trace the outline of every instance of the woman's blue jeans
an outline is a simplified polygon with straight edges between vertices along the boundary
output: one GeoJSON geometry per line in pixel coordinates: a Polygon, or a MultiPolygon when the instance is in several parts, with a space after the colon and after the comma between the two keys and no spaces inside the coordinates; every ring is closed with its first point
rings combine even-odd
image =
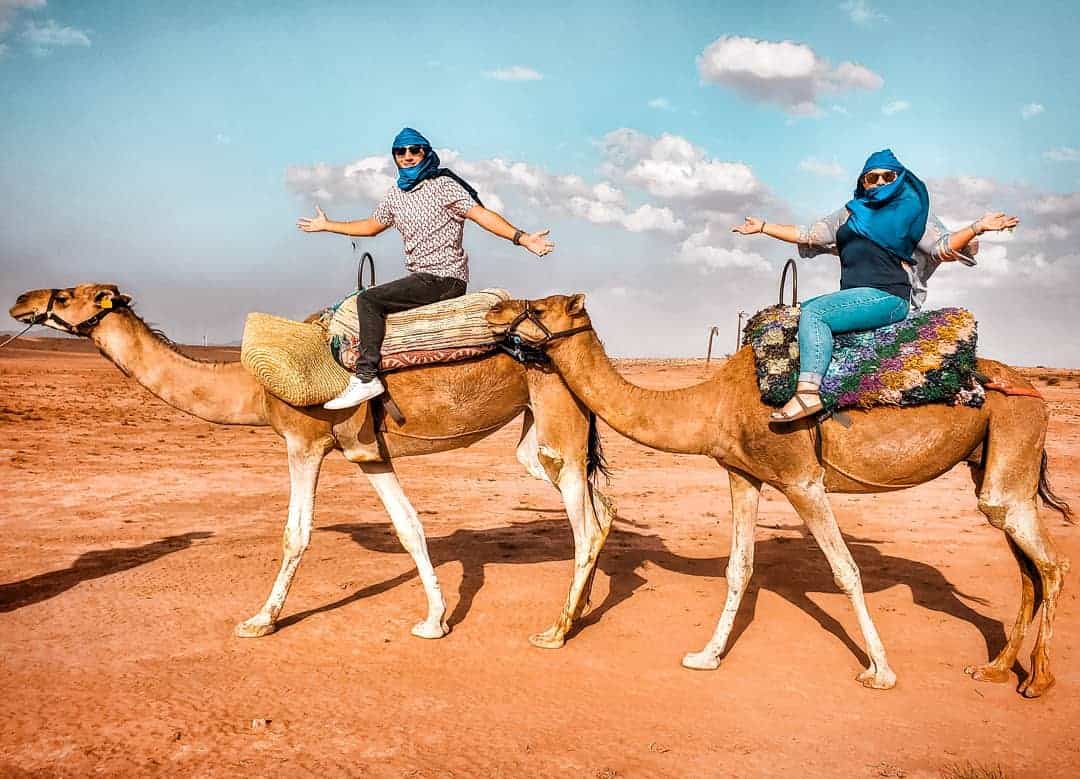
{"type": "Polygon", "coordinates": [[[901,321],[908,315],[909,301],[879,289],[867,287],[855,287],[815,297],[802,304],[799,327],[800,371],[798,380],[820,386],[831,360],[834,334],[871,329],[901,321]]]}

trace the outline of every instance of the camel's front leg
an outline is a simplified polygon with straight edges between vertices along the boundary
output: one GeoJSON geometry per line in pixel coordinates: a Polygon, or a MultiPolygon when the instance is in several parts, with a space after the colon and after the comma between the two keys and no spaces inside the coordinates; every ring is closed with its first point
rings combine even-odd
{"type": "Polygon", "coordinates": [[[682,662],[684,667],[700,670],[713,670],[718,668],[720,659],[725,651],[739,606],[752,574],[754,557],[754,536],[761,486],[761,481],[735,470],[729,470],[729,480],[732,506],[733,526],[731,548],[726,574],[728,590],[724,608],[712,637],[702,651],[686,654],[682,662]]]}
{"type": "Polygon", "coordinates": [[[790,485],[778,485],[805,523],[828,560],[836,584],[849,598],[854,608],[865,640],[870,663],[868,668],[857,676],[857,680],[865,686],[877,689],[889,689],[895,685],[896,676],[888,664],[884,647],[867,608],[858,568],[847,547],[828,500],[820,473],[816,480],[808,484],[790,485]]]}
{"type": "Polygon", "coordinates": [[[273,632],[301,558],[309,543],[312,527],[314,501],[320,467],[326,453],[326,449],[309,447],[290,441],[288,445],[288,456],[290,476],[290,494],[287,525],[284,532],[282,561],[278,574],[266,603],[255,616],[238,624],[235,629],[236,635],[243,637],[259,637],[273,632]]]}
{"type": "Polygon", "coordinates": [[[406,496],[390,463],[361,463],[360,467],[367,476],[385,506],[400,541],[405,549],[412,557],[425,590],[428,603],[428,613],[426,619],[416,624],[411,631],[414,636],[430,639],[442,638],[450,631],[445,619],[446,608],[440,585],[429,557],[424,531],[417,513],[406,496]]]}

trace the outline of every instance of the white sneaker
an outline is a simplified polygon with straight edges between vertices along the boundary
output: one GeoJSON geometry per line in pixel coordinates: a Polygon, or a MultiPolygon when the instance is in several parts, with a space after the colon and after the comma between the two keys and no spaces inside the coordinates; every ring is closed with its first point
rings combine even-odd
{"type": "Polygon", "coordinates": [[[357,406],[383,393],[386,389],[378,377],[368,381],[362,380],[356,376],[352,376],[343,392],[323,405],[323,408],[330,410],[338,410],[357,406]]]}

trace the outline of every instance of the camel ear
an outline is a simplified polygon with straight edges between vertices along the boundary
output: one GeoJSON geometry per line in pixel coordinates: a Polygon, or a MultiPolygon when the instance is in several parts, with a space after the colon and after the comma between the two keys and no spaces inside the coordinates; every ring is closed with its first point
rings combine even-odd
{"type": "Polygon", "coordinates": [[[103,309],[110,309],[120,307],[125,307],[131,302],[131,297],[112,290],[102,290],[95,295],[94,300],[97,305],[103,309]]]}
{"type": "Polygon", "coordinates": [[[572,316],[580,314],[584,312],[585,295],[582,293],[578,293],[569,297],[565,304],[565,309],[567,314],[572,316]]]}

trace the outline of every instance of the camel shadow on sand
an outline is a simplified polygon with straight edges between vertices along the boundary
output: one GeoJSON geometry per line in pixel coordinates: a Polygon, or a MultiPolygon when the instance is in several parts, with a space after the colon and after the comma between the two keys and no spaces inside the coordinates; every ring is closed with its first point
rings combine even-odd
{"type": "MultiPolygon", "coordinates": [[[[572,544],[566,520],[546,519],[481,530],[461,528],[448,535],[428,538],[429,553],[434,567],[457,561],[464,567],[458,601],[447,621],[452,626],[464,620],[484,582],[487,564],[529,564],[572,560],[572,544]]],[[[729,650],[753,619],[760,590],[773,592],[804,611],[849,648],[865,665],[869,659],[840,623],[808,597],[812,593],[839,593],[828,565],[813,539],[801,528],[801,536],[788,535],[759,539],[755,551],[755,571],[741,605],[729,645],[729,650]]],[[[602,602],[594,605],[576,624],[571,634],[598,622],[611,609],[632,597],[648,581],[642,573],[647,563],[678,573],[715,580],[718,587],[709,621],[718,617],[724,598],[723,578],[728,557],[687,557],[672,552],[658,535],[627,531],[627,519],[619,517],[600,556],[598,568],[609,577],[609,592],[602,602]]],[[[975,610],[960,598],[985,606],[986,601],[959,591],[937,568],[921,562],[884,554],[875,546],[879,541],[844,535],[861,572],[864,589],[869,594],[902,585],[910,589],[914,604],[968,622],[979,630],[985,641],[989,658],[995,656],[1006,643],[1004,624],[975,610]]],[[[326,532],[345,533],[366,550],[405,555],[389,523],[344,523],[320,529],[326,532]]],[[[415,568],[358,590],[334,602],[280,620],[280,628],[313,616],[387,591],[416,578],[415,568]]],[[[561,605],[563,592],[551,594],[561,605]]]]}
{"type": "Polygon", "coordinates": [[[81,555],[67,568],[41,574],[18,581],[0,585],[0,613],[8,612],[53,598],[85,581],[106,576],[134,568],[191,546],[195,540],[211,537],[213,533],[206,531],[196,531],[167,537],[141,546],[92,550],[81,555]]]}

